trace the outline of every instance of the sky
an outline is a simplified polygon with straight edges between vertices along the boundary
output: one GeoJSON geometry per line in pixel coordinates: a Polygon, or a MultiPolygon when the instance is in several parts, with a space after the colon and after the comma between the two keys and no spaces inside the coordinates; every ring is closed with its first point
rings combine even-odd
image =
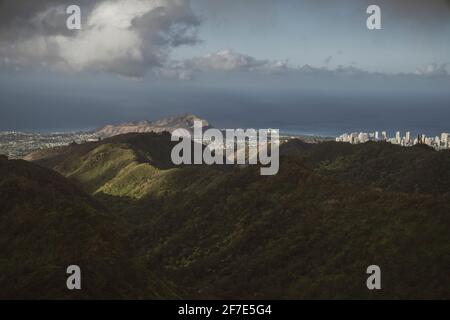
{"type": "Polygon", "coordinates": [[[352,0],[331,1],[321,0],[317,1],[305,0],[284,1],[254,0],[241,1],[237,0],[194,0],[191,5],[205,20],[198,36],[205,41],[202,45],[181,50],[182,54],[195,55],[199,52],[205,54],[226,48],[230,48],[261,59],[288,60],[297,65],[309,64],[315,66],[356,65],[365,70],[383,72],[413,72],[417,69],[433,63],[442,65],[450,61],[450,1],[418,1],[410,0],[378,1],[352,0]],[[366,10],[369,4],[378,4],[381,9],[382,30],[370,31],[366,26],[367,15],[366,10]]]}
{"type": "Polygon", "coordinates": [[[385,114],[396,115],[391,125],[413,126],[434,131],[444,128],[450,119],[446,106],[450,104],[449,90],[450,80],[450,0],[271,0],[44,0],[38,1],[16,0],[0,0],[0,130],[22,129],[79,128],[98,126],[105,123],[156,118],[177,113],[199,113],[222,125],[250,125],[277,124],[286,126],[317,127],[317,131],[364,127],[364,112],[378,110],[376,117],[381,123],[385,114]],[[65,26],[68,14],[64,11],[72,3],[81,7],[82,30],[70,30],[65,26]],[[377,4],[381,10],[381,30],[369,30],[366,25],[367,6],[377,4]],[[417,117],[408,116],[409,122],[403,122],[404,106],[409,106],[413,115],[423,108],[428,110],[422,124],[417,117]],[[360,114],[359,120],[342,118],[337,122],[332,120],[343,114],[360,114]],[[254,120],[249,110],[259,113],[264,119],[254,120]],[[328,102],[321,100],[325,94],[328,102]]]}

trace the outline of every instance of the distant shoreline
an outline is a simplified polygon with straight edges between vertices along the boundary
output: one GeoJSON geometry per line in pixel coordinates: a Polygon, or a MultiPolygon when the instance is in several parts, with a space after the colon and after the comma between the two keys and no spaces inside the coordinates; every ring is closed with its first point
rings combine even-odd
{"type": "MultiPolygon", "coordinates": [[[[89,134],[94,134],[100,127],[91,128],[84,128],[64,129],[60,128],[52,129],[28,129],[6,130],[0,129],[0,134],[9,134],[13,133],[27,135],[40,135],[47,136],[54,135],[89,134]]],[[[288,130],[280,129],[280,137],[287,138],[291,137],[306,138],[315,138],[329,140],[333,140],[335,139],[345,132],[345,130],[340,133],[336,133],[326,132],[319,130],[316,132],[296,130],[288,130]]],[[[363,130],[358,130],[347,130],[346,133],[357,132],[366,132],[363,130]]],[[[435,134],[432,133],[427,135],[433,136],[435,134]]],[[[429,130],[430,132],[434,132],[434,130],[429,130]]],[[[391,130],[387,130],[389,134],[391,130]]],[[[415,132],[412,129],[411,132],[415,132]]],[[[393,130],[392,133],[396,133],[393,130]]]]}

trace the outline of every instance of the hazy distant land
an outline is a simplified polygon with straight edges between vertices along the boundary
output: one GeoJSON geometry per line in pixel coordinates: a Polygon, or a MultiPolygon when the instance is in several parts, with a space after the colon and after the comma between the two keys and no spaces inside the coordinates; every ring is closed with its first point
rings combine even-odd
{"type": "MultiPolygon", "coordinates": [[[[35,150],[66,146],[72,143],[84,143],[98,140],[116,135],[128,133],[163,132],[171,132],[176,129],[181,128],[192,130],[193,126],[193,121],[198,120],[203,121],[205,126],[209,127],[209,122],[194,115],[185,114],[181,115],[173,116],[154,121],[143,120],[139,121],[122,123],[115,125],[110,124],[100,128],[87,131],[61,132],[57,133],[35,132],[30,132],[0,131],[0,153],[14,159],[22,158],[31,152],[35,150]]],[[[281,132],[281,136],[282,140],[295,139],[310,143],[314,143],[334,140],[334,137],[328,137],[316,135],[288,134],[281,132]]]]}

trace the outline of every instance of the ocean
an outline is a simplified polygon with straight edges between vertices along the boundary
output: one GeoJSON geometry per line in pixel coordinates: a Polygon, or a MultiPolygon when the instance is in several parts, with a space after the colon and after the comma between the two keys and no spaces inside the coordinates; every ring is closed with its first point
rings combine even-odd
{"type": "Polygon", "coordinates": [[[63,90],[55,84],[43,88],[30,86],[24,89],[13,86],[0,88],[0,131],[55,132],[84,131],[101,127],[105,125],[138,120],[155,120],[168,116],[188,113],[196,115],[209,121],[212,126],[219,128],[270,128],[279,129],[283,134],[302,135],[336,136],[343,133],[358,132],[387,131],[391,136],[397,131],[411,131],[413,135],[421,133],[431,136],[450,131],[450,94],[442,90],[421,91],[415,90],[394,90],[381,93],[375,90],[329,90],[289,89],[275,88],[264,90],[260,88],[236,87],[220,88],[193,86],[155,86],[147,88],[142,84],[126,87],[87,88],[68,90],[63,90]]]}

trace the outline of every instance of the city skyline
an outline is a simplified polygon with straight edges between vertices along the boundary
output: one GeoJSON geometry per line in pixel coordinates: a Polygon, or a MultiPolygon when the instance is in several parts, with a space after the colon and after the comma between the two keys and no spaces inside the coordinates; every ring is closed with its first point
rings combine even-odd
{"type": "Polygon", "coordinates": [[[356,132],[349,134],[345,133],[335,138],[336,142],[345,142],[355,144],[365,143],[370,141],[374,141],[378,142],[383,141],[407,147],[413,146],[419,144],[424,144],[439,150],[450,149],[450,133],[444,132],[434,137],[429,137],[425,134],[419,133],[415,138],[410,131],[406,131],[404,137],[400,131],[396,131],[395,137],[390,138],[386,131],[375,131],[370,133],[362,132],[356,132]]]}

